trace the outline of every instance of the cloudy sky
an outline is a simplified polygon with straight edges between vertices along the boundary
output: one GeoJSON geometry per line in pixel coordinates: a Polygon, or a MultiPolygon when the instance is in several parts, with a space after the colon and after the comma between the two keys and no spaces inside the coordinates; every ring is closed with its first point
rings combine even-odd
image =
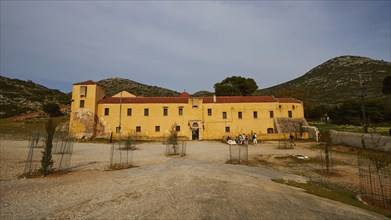
{"type": "Polygon", "coordinates": [[[214,91],[213,85],[230,76],[236,75],[253,78],[260,88],[265,88],[297,78],[316,66],[332,58],[343,55],[358,55],[387,61],[391,61],[391,34],[390,1],[212,1],[83,1],[5,1],[1,0],[1,76],[33,81],[51,88],[55,88],[68,93],[73,83],[91,79],[96,81],[113,77],[127,78],[141,83],[169,88],[180,92],[184,90],[193,93],[202,90],[214,91]]]}

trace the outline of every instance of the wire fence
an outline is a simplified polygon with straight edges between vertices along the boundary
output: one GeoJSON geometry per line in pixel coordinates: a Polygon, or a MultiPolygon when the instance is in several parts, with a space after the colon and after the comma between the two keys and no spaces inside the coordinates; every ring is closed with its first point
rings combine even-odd
{"type": "MultiPolygon", "coordinates": [[[[73,152],[73,148],[74,142],[73,138],[69,136],[62,133],[55,133],[53,140],[54,144],[53,145],[52,152],[53,164],[51,172],[60,171],[64,172],[69,171],[71,158],[73,152]]],[[[30,177],[38,175],[42,165],[41,166],[42,153],[45,149],[46,145],[46,138],[45,134],[38,132],[33,132],[29,140],[28,145],[29,150],[24,169],[23,176],[30,177]]]]}
{"type": "Polygon", "coordinates": [[[321,166],[321,171],[327,174],[331,174],[335,173],[334,168],[333,152],[328,145],[324,146],[324,150],[320,150],[319,153],[320,162],[321,166]]]}
{"type": "Polygon", "coordinates": [[[359,152],[357,156],[358,162],[358,166],[360,182],[360,188],[362,199],[366,202],[374,206],[382,207],[391,210],[391,155],[388,153],[368,150],[364,150],[359,152]]]}
{"type": "Polygon", "coordinates": [[[129,136],[124,140],[120,140],[113,142],[110,153],[110,169],[118,170],[119,169],[124,169],[128,168],[133,167],[133,151],[138,149],[137,148],[137,138],[133,138],[129,136]]]}
{"type": "Polygon", "coordinates": [[[234,145],[229,145],[230,155],[230,163],[236,164],[237,163],[247,162],[248,160],[248,145],[232,144],[234,145]]]}
{"type": "Polygon", "coordinates": [[[175,155],[185,156],[186,154],[186,141],[182,141],[178,144],[166,143],[166,149],[165,154],[166,156],[175,155]]]}

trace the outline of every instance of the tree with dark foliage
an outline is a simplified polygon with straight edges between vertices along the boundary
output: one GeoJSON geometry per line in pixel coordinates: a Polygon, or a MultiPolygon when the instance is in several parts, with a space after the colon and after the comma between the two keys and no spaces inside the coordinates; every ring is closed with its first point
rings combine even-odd
{"type": "Polygon", "coordinates": [[[55,132],[56,125],[54,121],[51,119],[50,118],[45,126],[47,134],[46,142],[45,143],[45,147],[44,151],[42,151],[41,167],[39,171],[40,171],[41,174],[45,176],[46,175],[52,171],[52,169],[54,162],[52,156],[53,141],[53,137],[55,132]]]}
{"type": "Polygon", "coordinates": [[[54,103],[47,103],[42,106],[43,111],[53,117],[60,116],[62,115],[62,113],[60,109],[60,106],[58,104],[54,103]]]}
{"type": "Polygon", "coordinates": [[[385,94],[391,95],[391,75],[386,77],[385,77],[383,81],[383,87],[382,92],[385,94]]]}
{"type": "Polygon", "coordinates": [[[233,76],[225,79],[219,83],[214,84],[215,94],[218,96],[250,96],[259,88],[253,78],[246,78],[238,76],[233,76]]]}

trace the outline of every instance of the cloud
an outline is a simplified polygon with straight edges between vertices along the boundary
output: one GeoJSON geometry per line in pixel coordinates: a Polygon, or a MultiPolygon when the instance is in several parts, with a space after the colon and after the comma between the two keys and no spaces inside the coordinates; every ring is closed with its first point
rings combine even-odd
{"type": "Polygon", "coordinates": [[[60,85],[63,81],[63,90],[69,91],[72,83],[89,79],[98,80],[110,77],[123,77],[143,83],[165,87],[179,91],[186,90],[192,92],[203,90],[213,90],[213,85],[229,76],[236,75],[254,78],[261,88],[275,85],[298,77],[317,65],[336,56],[349,54],[354,55],[367,56],[377,59],[390,60],[390,1],[370,1],[317,2],[313,1],[277,2],[264,1],[246,2],[149,2],[117,1],[113,2],[67,1],[49,2],[45,1],[17,2],[1,1],[1,75],[60,85]]]}

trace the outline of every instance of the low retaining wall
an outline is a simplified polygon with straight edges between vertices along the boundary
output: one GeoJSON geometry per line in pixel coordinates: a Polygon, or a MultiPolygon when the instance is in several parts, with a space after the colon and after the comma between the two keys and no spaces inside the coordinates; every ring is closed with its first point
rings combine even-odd
{"type": "Polygon", "coordinates": [[[319,131],[317,127],[311,126],[302,126],[302,130],[307,133],[308,133],[308,138],[312,140],[319,141],[319,131]]]}
{"type": "Polygon", "coordinates": [[[391,137],[383,136],[382,136],[378,134],[356,133],[346,132],[335,131],[331,131],[331,135],[332,143],[335,144],[341,144],[349,146],[363,148],[363,142],[364,140],[365,148],[391,152],[391,137]]]}
{"type": "MultiPolygon", "coordinates": [[[[275,133],[273,134],[258,134],[257,136],[257,140],[260,141],[277,140],[285,140],[283,139],[289,140],[290,138],[290,133],[275,133]]],[[[295,139],[308,139],[309,135],[307,134],[309,133],[303,132],[301,138],[299,133],[292,133],[295,135],[295,139]]]]}

